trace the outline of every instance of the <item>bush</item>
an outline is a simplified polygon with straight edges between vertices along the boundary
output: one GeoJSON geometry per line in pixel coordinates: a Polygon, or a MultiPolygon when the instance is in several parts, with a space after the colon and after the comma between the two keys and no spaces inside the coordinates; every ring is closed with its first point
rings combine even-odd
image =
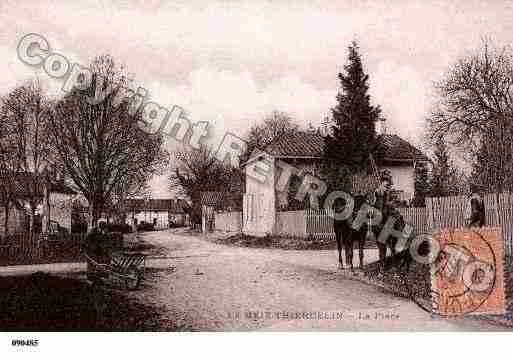
{"type": "Polygon", "coordinates": [[[108,249],[112,251],[119,250],[123,249],[123,234],[119,232],[112,232],[114,233],[110,233],[102,235],[102,243],[104,243],[108,249]]]}
{"type": "MultiPolygon", "coordinates": [[[[112,233],[116,232],[125,234],[130,233],[132,233],[132,228],[130,225],[123,223],[109,223],[109,224],[102,222],[101,226],[100,227],[108,232],[112,233]]],[[[85,223],[74,223],[71,227],[71,233],[87,233],[87,224],[85,223]]]]}
{"type": "Polygon", "coordinates": [[[61,241],[67,241],[72,240],[78,238],[80,238],[80,234],[76,234],[74,235],[69,233],[63,232],[60,232],[56,233],[48,233],[46,237],[47,240],[56,241],[60,240],[61,241]]]}
{"type": "Polygon", "coordinates": [[[73,223],[71,226],[71,233],[86,233],[87,231],[87,223],[73,223]]]}
{"type": "Polygon", "coordinates": [[[184,226],[184,224],[180,222],[179,223],[173,222],[175,221],[170,221],[169,224],[169,228],[173,228],[182,227],[184,226]]]}
{"type": "Polygon", "coordinates": [[[140,231],[154,231],[154,225],[152,223],[148,223],[143,221],[144,222],[140,222],[137,226],[137,230],[140,231]]]}
{"type": "Polygon", "coordinates": [[[110,223],[105,225],[105,229],[109,232],[116,232],[125,234],[133,232],[131,226],[125,223],[110,223]]]}
{"type": "Polygon", "coordinates": [[[83,248],[87,254],[88,253],[95,252],[100,247],[102,253],[110,253],[124,249],[123,240],[123,234],[116,232],[103,234],[99,232],[90,232],[85,238],[83,242],[83,248]]]}

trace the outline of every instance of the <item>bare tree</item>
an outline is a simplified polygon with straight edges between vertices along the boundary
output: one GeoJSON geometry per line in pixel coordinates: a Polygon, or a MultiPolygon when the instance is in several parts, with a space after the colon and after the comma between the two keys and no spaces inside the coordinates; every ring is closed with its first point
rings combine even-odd
{"type": "Polygon", "coordinates": [[[127,200],[133,198],[145,197],[150,195],[151,189],[148,183],[149,178],[134,178],[126,177],[121,180],[113,191],[105,207],[110,217],[114,217],[118,223],[123,223],[126,219],[126,214],[129,209],[127,206],[127,200]]]}
{"type": "Polygon", "coordinates": [[[260,123],[251,127],[246,137],[247,139],[247,146],[246,153],[243,157],[245,158],[241,163],[248,159],[252,152],[256,149],[263,150],[272,142],[284,134],[298,130],[298,125],[294,123],[291,117],[287,113],[278,111],[275,110],[265,117],[261,124],[260,123]]]}
{"type": "Polygon", "coordinates": [[[466,183],[466,175],[456,168],[450,158],[447,146],[443,140],[440,139],[434,143],[434,150],[433,167],[431,173],[431,177],[429,185],[429,190],[428,194],[433,197],[442,197],[446,196],[457,195],[465,191],[466,183]]]}
{"type": "Polygon", "coordinates": [[[486,163],[480,174],[489,189],[499,191],[506,189],[513,189],[513,128],[511,119],[513,115],[513,58],[510,50],[506,48],[500,49],[494,49],[485,41],[481,50],[473,55],[467,56],[459,60],[436,86],[439,98],[436,108],[428,122],[430,135],[432,139],[442,138],[452,145],[459,149],[472,153],[475,158],[479,152],[479,158],[486,163]]]}
{"type": "Polygon", "coordinates": [[[110,56],[100,56],[91,65],[92,76],[91,85],[87,90],[73,89],[57,103],[50,120],[50,133],[57,157],[75,186],[88,201],[89,211],[89,228],[95,226],[107,204],[111,203],[116,194],[142,185],[166,163],[167,154],[163,148],[163,138],[161,133],[150,134],[140,129],[138,123],[141,119],[141,112],[131,113],[130,102],[128,98],[121,96],[130,83],[127,77],[110,56]],[[98,89],[111,89],[99,103],[90,101],[98,89]]]}
{"type": "Polygon", "coordinates": [[[0,116],[11,127],[11,137],[16,159],[16,180],[20,189],[20,200],[28,204],[30,217],[29,226],[30,234],[34,229],[34,219],[36,210],[42,199],[42,190],[46,183],[46,172],[51,160],[52,155],[47,128],[50,109],[50,105],[38,80],[32,80],[14,89],[3,98],[0,116]]]}
{"type": "Polygon", "coordinates": [[[170,176],[170,189],[188,197],[192,201],[194,213],[197,215],[200,208],[200,196],[201,192],[210,191],[222,192],[241,193],[242,179],[242,175],[238,168],[231,167],[228,163],[220,162],[215,156],[215,151],[204,145],[197,150],[189,149],[177,152],[174,155],[177,163],[170,176]]]}
{"type": "MultiPolygon", "coordinates": [[[[16,186],[15,175],[18,173],[20,164],[16,155],[16,144],[14,140],[12,123],[6,117],[1,117],[0,120],[0,205],[4,213],[4,236],[7,236],[9,230],[8,226],[11,206],[15,204],[16,194],[16,186]]],[[[0,110],[0,114],[4,113],[0,110]]]]}

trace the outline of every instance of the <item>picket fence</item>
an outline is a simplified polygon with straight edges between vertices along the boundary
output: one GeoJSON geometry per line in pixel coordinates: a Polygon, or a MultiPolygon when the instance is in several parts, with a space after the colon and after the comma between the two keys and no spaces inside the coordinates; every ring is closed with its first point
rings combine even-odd
{"type": "Polygon", "coordinates": [[[333,230],[333,210],[328,210],[322,209],[316,210],[312,209],[308,209],[304,211],[304,215],[306,220],[306,231],[305,235],[316,238],[323,239],[327,239],[331,238],[335,239],[335,234],[333,230]]]}
{"type": "MultiPolygon", "coordinates": [[[[307,237],[322,239],[335,239],[335,235],[333,229],[333,210],[319,209],[321,210],[308,209],[306,210],[277,212],[276,225],[276,234],[284,236],[307,237]]],[[[207,218],[213,217],[213,228],[218,231],[240,232],[242,229],[242,212],[225,212],[217,213],[209,212],[207,218]]],[[[399,210],[407,223],[413,227],[417,233],[424,232],[429,232],[428,222],[426,214],[427,212],[426,208],[401,208],[399,210]]]]}
{"type": "MultiPolygon", "coordinates": [[[[469,200],[468,196],[453,196],[449,197],[426,198],[426,207],[414,207],[398,209],[407,224],[411,225],[416,233],[429,233],[435,230],[451,228],[455,229],[466,227],[465,216],[469,200]]],[[[307,210],[295,211],[277,212],[276,225],[276,234],[286,236],[309,237],[324,239],[334,239],[335,235],[333,231],[333,211],[322,209],[318,210],[306,209],[307,210]]],[[[505,253],[509,262],[513,256],[513,193],[497,193],[484,195],[486,226],[498,226],[502,228],[505,253]]],[[[240,231],[242,224],[242,214],[238,212],[229,213],[215,213],[215,229],[229,231],[240,231]]]]}
{"type": "MultiPolygon", "coordinates": [[[[426,203],[428,227],[434,230],[445,228],[461,228],[465,226],[465,215],[469,199],[465,196],[451,196],[453,197],[426,198],[426,203]]],[[[498,226],[502,228],[502,233],[504,244],[504,251],[509,262],[513,256],[513,230],[512,226],[513,216],[513,193],[493,193],[488,194],[483,197],[485,208],[486,222],[486,226],[498,226]]]]}
{"type": "Polygon", "coordinates": [[[19,263],[28,264],[36,261],[41,255],[41,248],[39,238],[36,236],[31,236],[27,233],[22,233],[20,234],[16,234],[1,238],[0,243],[0,265],[19,264],[19,263]]]}
{"type": "MultiPolygon", "coordinates": [[[[461,228],[466,226],[465,216],[469,200],[468,196],[453,196],[449,197],[426,198],[426,207],[418,207],[400,208],[398,209],[407,224],[411,225],[414,230],[414,234],[423,233],[431,233],[432,231],[444,228],[461,228]]],[[[485,204],[486,226],[498,226],[502,228],[502,232],[504,244],[504,248],[507,259],[511,261],[513,257],[513,193],[500,193],[498,194],[486,194],[483,199],[485,204]]],[[[333,220],[331,211],[321,210],[316,211],[310,209],[305,211],[306,223],[306,235],[316,238],[334,238],[333,225],[333,220]]]]}
{"type": "MultiPolygon", "coordinates": [[[[306,235],[316,238],[328,239],[329,238],[336,238],[333,229],[333,210],[317,210],[309,209],[305,211],[306,221],[306,235]]],[[[409,208],[400,208],[398,209],[407,224],[411,225],[414,229],[414,232],[418,233],[429,232],[430,230],[426,216],[427,212],[426,208],[420,207],[413,207],[409,208]]]]}
{"type": "MultiPolygon", "coordinates": [[[[81,257],[83,242],[84,244],[85,234],[75,234],[53,235],[50,237],[45,237],[38,235],[31,236],[25,233],[5,237],[0,239],[0,266],[7,265],[35,264],[44,263],[67,262],[73,262],[83,260],[81,257]]],[[[119,247],[119,244],[113,242],[114,246],[119,247]]],[[[120,244],[122,247],[122,239],[120,244]]]]}
{"type": "Polygon", "coordinates": [[[408,208],[398,208],[398,210],[402,216],[406,223],[413,227],[414,234],[417,233],[427,233],[431,231],[431,228],[427,218],[428,209],[424,207],[410,207],[408,208]]]}
{"type": "MultiPolygon", "coordinates": [[[[86,234],[82,233],[69,233],[45,235],[33,235],[31,236],[27,233],[22,233],[0,238],[0,266],[13,265],[46,264],[64,262],[80,262],[86,260],[83,256],[84,246],[86,239],[86,234]]],[[[121,251],[124,247],[123,235],[120,233],[111,233],[103,236],[102,241],[102,247],[108,251],[121,251]]]]}

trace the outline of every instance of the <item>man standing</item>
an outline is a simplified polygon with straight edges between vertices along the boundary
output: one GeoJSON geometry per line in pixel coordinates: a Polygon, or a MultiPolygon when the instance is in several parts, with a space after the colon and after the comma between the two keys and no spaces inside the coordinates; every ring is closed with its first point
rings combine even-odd
{"type": "Polygon", "coordinates": [[[468,224],[468,227],[477,227],[479,228],[485,226],[486,222],[484,201],[474,186],[471,187],[472,194],[469,200],[468,206],[467,207],[466,214],[465,218],[468,224]]]}

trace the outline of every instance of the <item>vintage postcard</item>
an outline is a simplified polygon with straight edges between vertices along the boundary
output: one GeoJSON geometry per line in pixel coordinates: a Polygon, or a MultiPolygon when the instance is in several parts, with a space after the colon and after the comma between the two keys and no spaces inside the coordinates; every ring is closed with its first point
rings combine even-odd
{"type": "MultiPolygon", "coordinates": [[[[0,213],[0,332],[269,332],[510,331],[513,327],[512,305],[513,225],[513,6],[501,1],[179,1],[2,1],[0,5],[0,213]]],[[[37,335],[15,335],[8,345],[21,348],[41,346],[37,335]]]]}

